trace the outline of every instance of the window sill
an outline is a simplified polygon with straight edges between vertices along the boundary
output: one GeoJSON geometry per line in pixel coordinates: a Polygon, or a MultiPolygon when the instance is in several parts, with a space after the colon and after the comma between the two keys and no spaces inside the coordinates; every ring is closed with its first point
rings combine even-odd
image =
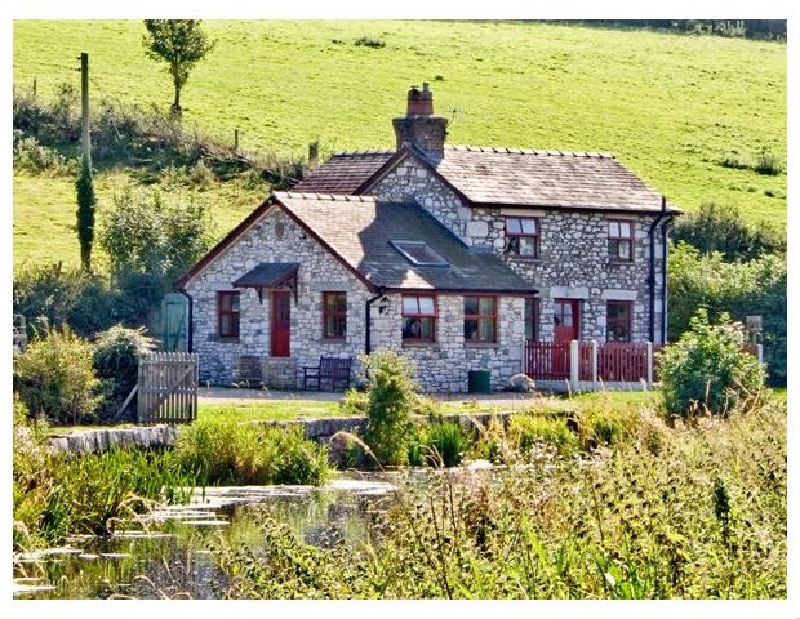
{"type": "Polygon", "coordinates": [[[496,342],[477,342],[465,341],[465,348],[486,349],[497,348],[501,345],[496,342]]]}
{"type": "Polygon", "coordinates": [[[635,264],[635,260],[613,259],[609,259],[609,266],[630,266],[635,264]]]}
{"type": "Polygon", "coordinates": [[[346,337],[336,338],[326,338],[324,337],[320,339],[321,343],[331,343],[335,344],[340,343],[346,343],[346,337]]]}
{"type": "Polygon", "coordinates": [[[434,349],[438,350],[439,346],[437,342],[413,341],[403,341],[401,345],[404,348],[421,348],[434,349]]]}
{"type": "Polygon", "coordinates": [[[216,336],[211,340],[217,343],[230,344],[237,344],[241,342],[240,337],[226,337],[216,336]]]}
{"type": "Polygon", "coordinates": [[[508,254],[506,259],[517,261],[515,262],[534,263],[540,263],[543,261],[541,257],[521,256],[514,255],[508,254]]]}

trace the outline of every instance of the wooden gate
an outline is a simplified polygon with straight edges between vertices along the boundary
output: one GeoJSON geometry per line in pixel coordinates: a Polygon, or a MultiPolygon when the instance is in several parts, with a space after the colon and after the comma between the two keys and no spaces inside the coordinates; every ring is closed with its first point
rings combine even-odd
{"type": "Polygon", "coordinates": [[[138,389],[138,414],[137,418],[139,423],[170,423],[191,422],[197,417],[198,356],[194,353],[171,352],[173,353],[154,353],[146,355],[139,361],[138,389]]]}

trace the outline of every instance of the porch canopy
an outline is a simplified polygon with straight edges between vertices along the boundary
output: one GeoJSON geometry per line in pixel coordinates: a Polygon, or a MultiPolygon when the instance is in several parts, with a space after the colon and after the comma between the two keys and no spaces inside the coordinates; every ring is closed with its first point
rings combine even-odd
{"type": "Polygon", "coordinates": [[[260,302],[262,298],[262,290],[267,289],[280,289],[287,288],[293,291],[296,303],[298,294],[297,287],[297,276],[299,263],[261,263],[243,275],[232,283],[233,288],[253,288],[257,290],[260,302]]]}

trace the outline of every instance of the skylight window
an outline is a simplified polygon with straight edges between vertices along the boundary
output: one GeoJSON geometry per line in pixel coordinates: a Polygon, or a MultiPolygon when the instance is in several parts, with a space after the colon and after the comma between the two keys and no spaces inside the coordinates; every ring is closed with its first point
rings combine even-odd
{"type": "Polygon", "coordinates": [[[448,262],[444,259],[424,242],[395,240],[390,241],[391,245],[413,264],[417,266],[448,266],[448,262]]]}

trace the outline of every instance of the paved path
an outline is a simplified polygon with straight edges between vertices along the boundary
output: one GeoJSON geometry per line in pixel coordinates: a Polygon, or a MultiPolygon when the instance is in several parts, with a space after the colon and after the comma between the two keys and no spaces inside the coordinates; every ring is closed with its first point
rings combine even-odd
{"type": "MultiPolygon", "coordinates": [[[[259,389],[211,388],[198,388],[198,403],[212,404],[241,403],[262,401],[289,402],[337,402],[343,398],[342,392],[291,391],[271,391],[259,389]]],[[[446,394],[431,396],[436,401],[457,403],[474,401],[481,405],[497,406],[509,409],[522,408],[542,400],[541,395],[529,394],[495,393],[488,394],[446,394]]]]}

